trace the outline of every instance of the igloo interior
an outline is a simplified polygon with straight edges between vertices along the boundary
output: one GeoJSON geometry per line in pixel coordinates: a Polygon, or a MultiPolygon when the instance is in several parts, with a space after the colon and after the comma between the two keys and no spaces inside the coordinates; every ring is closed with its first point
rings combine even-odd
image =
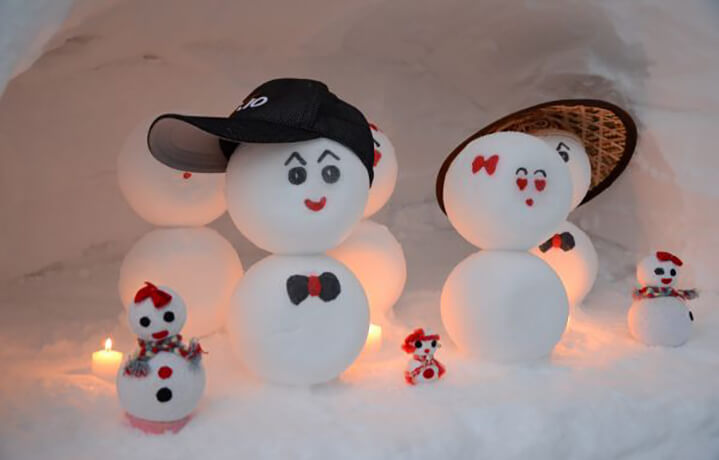
{"type": "MultiPolygon", "coordinates": [[[[0,7],[0,202],[2,210],[0,276],[0,355],[5,366],[0,381],[0,458],[133,458],[145,452],[148,458],[711,458],[719,455],[719,396],[715,390],[719,369],[719,288],[713,276],[719,271],[718,190],[719,158],[712,136],[719,123],[719,5],[713,0],[637,2],[414,0],[329,1],[133,0],[1,0],[0,7]],[[225,116],[258,82],[285,76],[321,79],[379,125],[395,146],[399,165],[397,185],[389,203],[372,219],[387,226],[403,247],[407,263],[406,284],[391,321],[384,326],[381,351],[361,356],[338,380],[308,388],[261,384],[237,366],[224,331],[203,336],[208,387],[195,417],[178,435],[148,436],[126,426],[113,384],[90,374],[90,356],[109,335],[127,353],[134,345],[117,287],[122,260],[139,238],[154,228],[133,212],[118,187],[117,154],[137,124],[167,111],[225,116]],[[439,308],[441,287],[453,267],[475,250],[455,231],[437,205],[433,181],[444,158],[463,139],[491,121],[520,108],[563,97],[605,99],[628,109],[640,130],[637,149],[625,172],[608,190],[570,214],[570,220],[590,235],[599,255],[599,278],[582,305],[573,309],[568,328],[549,359],[528,365],[478,364],[460,353],[444,335],[439,308]],[[626,322],[638,259],[657,249],[680,254],[686,263],[681,284],[698,288],[702,296],[691,304],[696,319],[690,341],[680,348],[645,347],[630,338],[626,322]],[[448,370],[441,383],[409,388],[402,378],[406,357],[399,345],[408,331],[423,325],[443,334],[441,358],[448,370]]],[[[241,236],[226,213],[209,226],[233,244],[246,270],[267,254],[241,236]]]]}

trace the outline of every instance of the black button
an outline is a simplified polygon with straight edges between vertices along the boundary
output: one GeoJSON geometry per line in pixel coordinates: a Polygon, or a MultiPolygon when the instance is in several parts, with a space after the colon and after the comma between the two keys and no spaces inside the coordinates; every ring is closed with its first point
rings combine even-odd
{"type": "Polygon", "coordinates": [[[163,387],[157,391],[156,396],[157,400],[162,403],[169,402],[172,398],[172,392],[169,388],[165,387],[163,387]]]}

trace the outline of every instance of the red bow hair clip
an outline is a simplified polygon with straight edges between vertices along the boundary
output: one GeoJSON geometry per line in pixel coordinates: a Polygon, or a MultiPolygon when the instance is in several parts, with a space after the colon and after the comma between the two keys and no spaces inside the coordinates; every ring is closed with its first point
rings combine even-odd
{"type": "Polygon", "coordinates": [[[440,340],[440,336],[437,334],[432,334],[426,335],[424,329],[418,328],[406,337],[403,343],[401,349],[407,353],[413,353],[416,349],[414,344],[416,341],[435,340],[440,340]]]}
{"type": "Polygon", "coordinates": [[[151,283],[146,281],[144,286],[138,290],[133,301],[137,304],[149,298],[151,299],[155,308],[161,308],[168,304],[172,300],[172,296],[168,293],[159,289],[151,283]]]}
{"type": "Polygon", "coordinates": [[[659,251],[655,254],[658,260],[663,262],[667,261],[671,261],[673,263],[677,266],[682,266],[683,264],[682,260],[680,259],[676,256],[668,252],[664,251],[659,251]]]}

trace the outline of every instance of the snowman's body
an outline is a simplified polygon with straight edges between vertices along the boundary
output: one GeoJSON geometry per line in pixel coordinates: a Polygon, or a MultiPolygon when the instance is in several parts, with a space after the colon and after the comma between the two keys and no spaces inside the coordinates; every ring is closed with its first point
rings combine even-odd
{"type": "Polygon", "coordinates": [[[480,137],[466,144],[450,161],[442,186],[444,208],[453,226],[464,238],[484,250],[467,258],[452,271],[443,287],[441,299],[442,321],[452,339],[464,353],[485,360],[504,362],[528,361],[547,356],[559,340],[566,326],[568,315],[568,300],[560,279],[548,264],[526,251],[550,236],[568,214],[571,196],[571,183],[568,171],[559,156],[542,140],[523,133],[503,132],[480,137]]]}
{"type": "Polygon", "coordinates": [[[232,289],[243,273],[241,261],[231,244],[217,232],[204,226],[226,212],[225,174],[206,174],[175,170],[157,161],[148,150],[146,139],[149,120],[141,123],[130,133],[118,156],[118,182],[125,198],[134,211],[147,222],[164,227],[149,231],[134,244],[122,262],[118,287],[123,305],[128,305],[137,286],[147,279],[175,287],[185,299],[190,315],[186,330],[189,335],[206,335],[222,328],[226,320],[227,309],[232,289]]]}
{"type": "Polygon", "coordinates": [[[632,304],[628,313],[628,324],[631,334],[641,342],[648,345],[673,346],[679,346],[685,343],[690,337],[692,320],[690,311],[682,300],[677,297],[659,297],[635,300],[632,304]]]}
{"type": "Polygon", "coordinates": [[[117,391],[122,407],[131,415],[140,419],[156,422],[178,421],[190,415],[196,407],[203,394],[205,385],[205,371],[201,365],[191,363],[177,354],[169,352],[161,352],[147,361],[149,368],[148,374],[143,377],[138,377],[119,372],[117,378],[117,391]]]}
{"type": "Polygon", "coordinates": [[[406,370],[407,374],[413,377],[413,384],[422,383],[426,383],[438,380],[440,375],[440,369],[436,362],[433,361],[428,363],[419,358],[413,358],[408,363],[406,370]]]}

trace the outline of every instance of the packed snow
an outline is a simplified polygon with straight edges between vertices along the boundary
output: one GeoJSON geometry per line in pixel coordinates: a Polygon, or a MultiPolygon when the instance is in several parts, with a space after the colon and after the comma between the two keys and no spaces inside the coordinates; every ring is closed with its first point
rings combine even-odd
{"type": "MultiPolygon", "coordinates": [[[[715,2],[571,2],[534,3],[411,0],[359,2],[263,2],[257,5],[226,0],[109,0],[98,2],[80,1],[62,25],[63,12],[48,12],[60,30],[42,47],[29,38],[9,55],[2,47],[0,76],[17,74],[0,97],[0,206],[4,216],[0,232],[0,358],[5,365],[0,382],[0,459],[249,458],[574,458],[702,459],[719,457],[719,308],[715,274],[719,268],[718,192],[715,182],[719,162],[713,138],[719,118],[718,8],[715,2]],[[194,419],[177,435],[148,436],[128,427],[111,383],[90,375],[90,356],[111,335],[117,349],[129,353],[134,345],[116,289],[122,258],[150,227],[126,205],[117,182],[117,156],[126,137],[138,122],[166,110],[226,115],[259,81],[287,75],[319,78],[362,109],[386,132],[396,149],[400,173],[392,200],[372,219],[388,227],[402,245],[407,262],[407,283],[391,323],[384,325],[382,350],[365,354],[337,381],[304,389],[262,384],[239,367],[225,333],[203,337],[208,388],[194,419]],[[470,133],[508,111],[556,97],[604,97],[628,107],[640,122],[640,145],[627,171],[611,189],[569,217],[592,237],[599,257],[599,279],[581,307],[573,309],[567,329],[550,359],[529,365],[476,364],[458,353],[439,321],[439,292],[450,270],[472,252],[435,205],[434,177],[445,155],[470,133]],[[631,339],[626,323],[636,263],[652,249],[667,249],[683,257],[687,266],[678,288],[698,288],[702,296],[689,304],[695,318],[691,339],[680,348],[648,348],[631,339]],[[448,369],[441,381],[411,388],[402,379],[408,356],[399,347],[404,335],[422,325],[443,334],[437,357],[448,369]],[[46,51],[33,65],[19,63],[42,48],[46,51]]],[[[266,255],[241,238],[227,215],[210,225],[233,244],[246,269],[266,255]]],[[[23,15],[31,2],[6,2],[23,15]]]]}

